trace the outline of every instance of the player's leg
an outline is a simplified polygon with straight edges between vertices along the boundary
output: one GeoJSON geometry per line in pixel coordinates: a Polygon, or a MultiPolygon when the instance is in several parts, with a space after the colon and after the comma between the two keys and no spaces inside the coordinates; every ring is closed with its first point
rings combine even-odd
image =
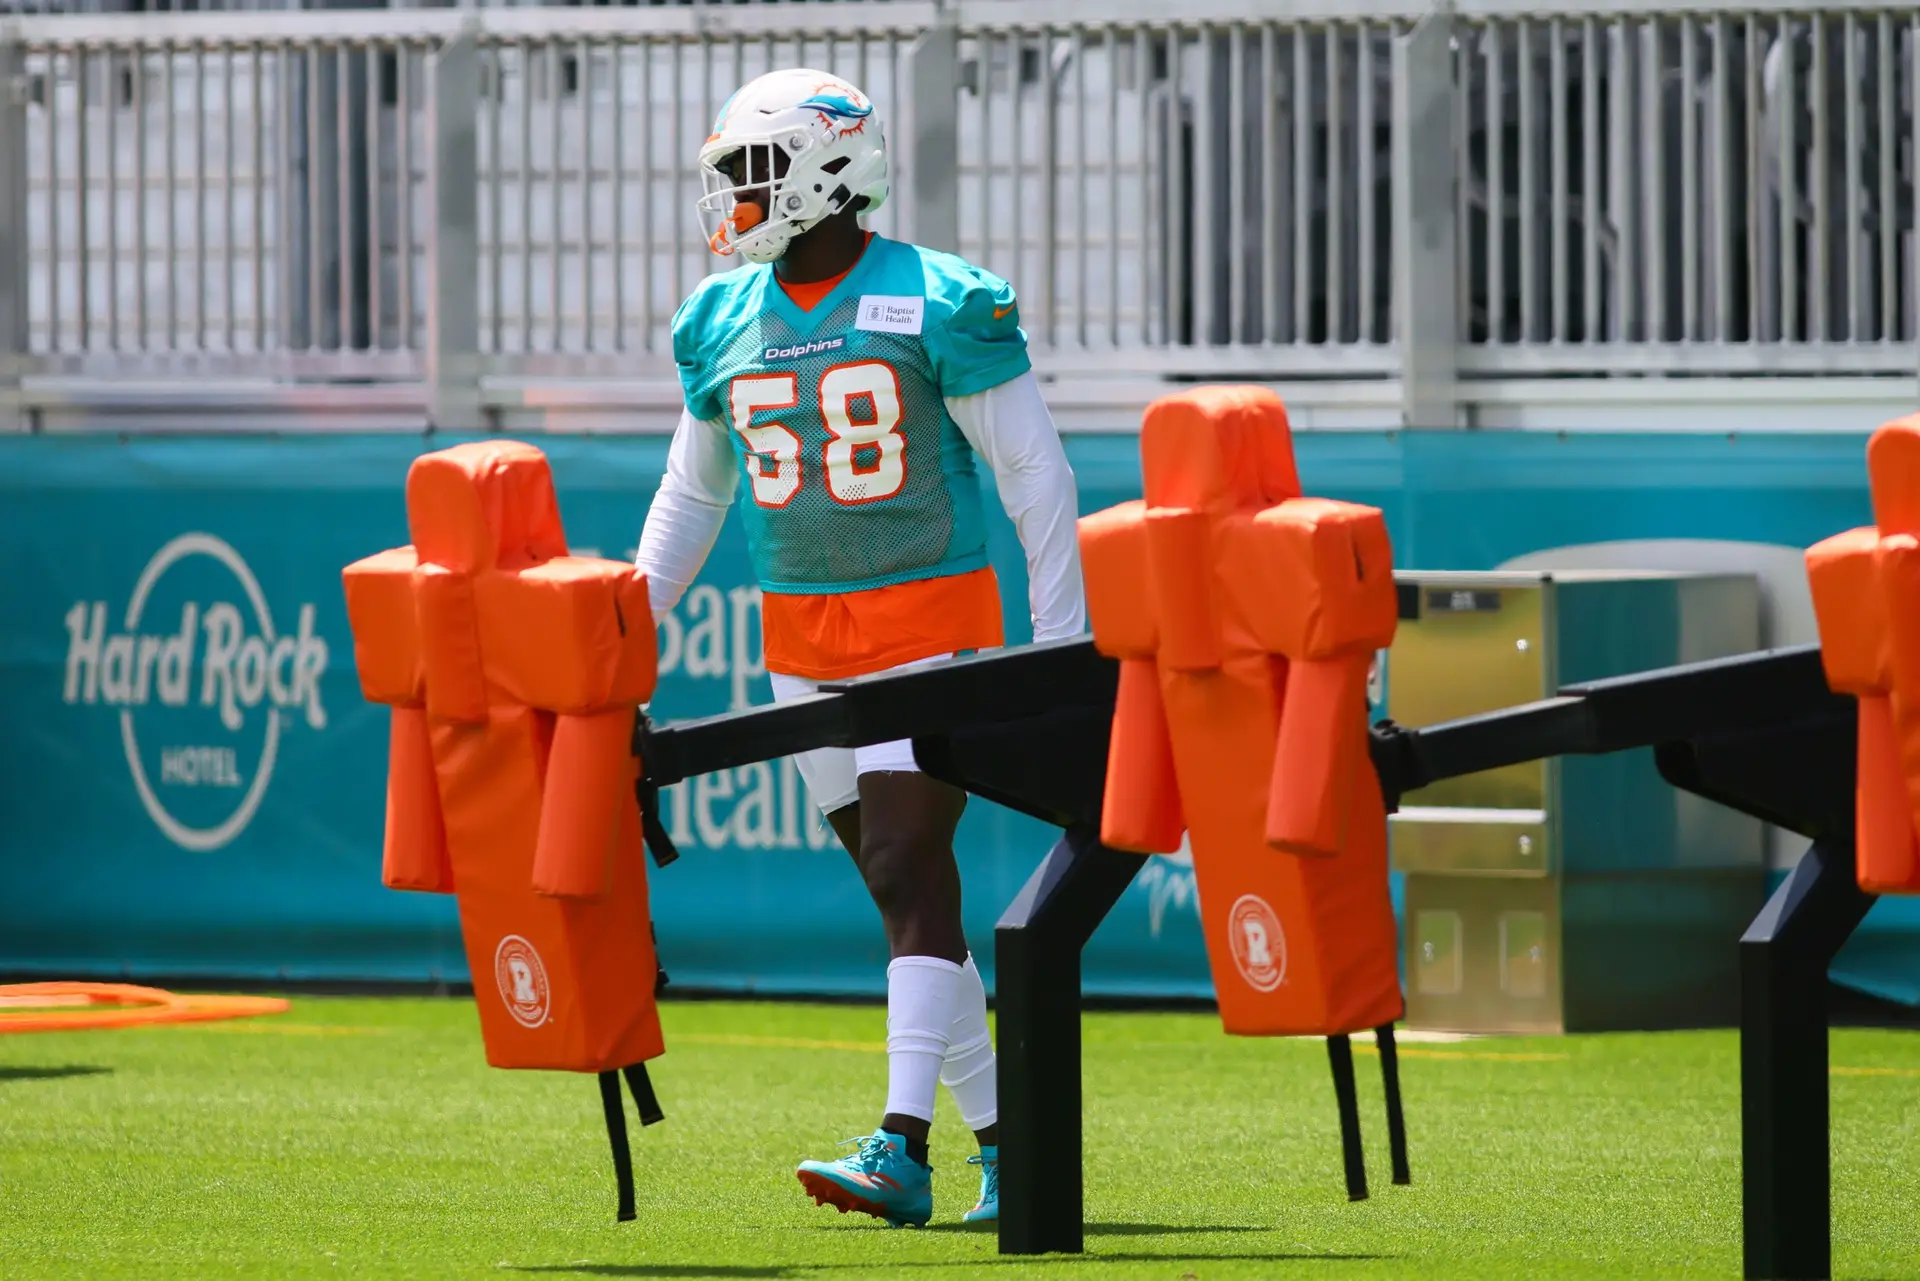
{"type": "Polygon", "coordinates": [[[818,1203],[864,1211],[896,1224],[924,1224],[932,1214],[931,1175],[926,1149],[935,1096],[961,1002],[966,950],[959,920],[959,881],[951,841],[966,800],[962,792],[916,771],[908,743],[855,752],[862,769],[858,779],[859,804],[830,813],[829,820],[848,845],[882,917],[892,958],[888,971],[888,1097],[880,1127],[852,1155],[835,1162],[803,1161],[796,1175],[818,1203]]]}
{"type": "Polygon", "coordinates": [[[924,1163],[936,1092],[961,1002],[966,946],[960,923],[960,886],[951,841],[966,799],[963,792],[912,769],[910,749],[902,743],[901,761],[861,750],[859,868],[886,928],[891,959],[888,971],[889,1090],[882,1130],[902,1136],[909,1156],[924,1163]],[[907,766],[899,769],[866,769],[870,764],[907,766]]]}
{"type": "MultiPolygon", "coordinates": [[[[858,1141],[856,1152],[836,1161],[802,1161],[795,1174],[817,1204],[832,1204],[842,1211],[859,1210],[895,1224],[924,1224],[931,1215],[930,1171],[922,1158],[916,1162],[907,1155],[905,1137],[883,1130],[858,1141]]],[[[796,755],[795,762],[811,796],[858,863],[863,838],[855,753],[844,749],[821,749],[796,755]]],[[[773,673],[772,682],[777,702],[812,693],[813,682],[773,673]]]]}
{"type": "Polygon", "coordinates": [[[981,1165],[981,1183],[976,1205],[963,1216],[969,1221],[998,1219],[997,1110],[997,1079],[983,983],[970,953],[964,965],[959,1002],[941,1075],[966,1125],[973,1131],[981,1149],[968,1163],[981,1165]]]}
{"type": "MultiPolygon", "coordinates": [[[[964,959],[959,986],[959,997],[939,1078],[952,1095],[964,1121],[980,1143],[988,1165],[996,1159],[997,1135],[997,1083],[984,986],[971,952],[964,959]]],[[[827,814],[827,820],[859,865],[861,844],[860,807],[857,803],[827,814]]],[[[959,895],[957,866],[953,881],[955,899],[959,895]]],[[[893,955],[904,954],[896,947],[893,955]]]]}

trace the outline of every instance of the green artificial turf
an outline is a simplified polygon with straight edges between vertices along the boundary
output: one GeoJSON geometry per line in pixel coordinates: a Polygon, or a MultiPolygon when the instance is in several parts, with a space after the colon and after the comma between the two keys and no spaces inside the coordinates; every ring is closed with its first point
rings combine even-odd
{"type": "MultiPolygon", "coordinates": [[[[1359,1059],[1374,1197],[1356,1205],[1345,1200],[1326,1056],[1320,1042],[1230,1040],[1203,1014],[1090,1014],[1086,1024],[1088,1238],[1085,1258],[1001,1259],[992,1234],[958,1224],[975,1191],[967,1138],[944,1097],[935,1137],[936,1225],[915,1233],[810,1205],[790,1174],[796,1159],[833,1154],[836,1140],[871,1128],[884,1090],[883,1011],[869,1007],[677,1002],[664,1009],[670,1052],[653,1070],[668,1122],[635,1134],[640,1221],[615,1225],[610,1161],[591,1077],[486,1069],[468,1000],[308,998],[273,1019],[139,1030],[0,1036],[0,1277],[451,1276],[1082,1278],[1739,1276],[1737,1039],[1729,1032],[1496,1040],[1403,1047],[1414,1186],[1388,1185],[1376,1059],[1359,1059]]],[[[1842,1030],[1833,1035],[1836,1275],[1920,1278],[1920,1033],[1842,1030]]]]}

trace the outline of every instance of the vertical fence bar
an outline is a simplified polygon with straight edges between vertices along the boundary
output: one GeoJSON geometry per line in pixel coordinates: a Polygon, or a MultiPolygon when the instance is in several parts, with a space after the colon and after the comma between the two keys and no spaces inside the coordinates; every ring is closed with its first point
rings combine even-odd
{"type": "MultiPolygon", "coordinates": [[[[1473,133],[1470,88],[1474,81],[1475,44],[1484,34],[1484,27],[1464,26],[1454,50],[1454,91],[1451,96],[1454,134],[1457,144],[1455,180],[1453,184],[1455,223],[1459,235],[1455,274],[1456,332],[1462,342],[1467,341],[1472,333],[1472,305],[1477,277],[1476,262],[1485,262],[1486,240],[1481,237],[1479,256],[1475,256],[1471,205],[1474,189],[1470,141],[1473,133]]],[[[1401,198],[1409,198],[1403,190],[1401,198]]]]}
{"type": "MultiPolygon", "coordinates": [[[[194,99],[192,116],[194,139],[194,201],[193,224],[194,246],[194,350],[204,350],[207,343],[207,286],[208,264],[206,243],[208,222],[207,210],[206,79],[206,49],[204,41],[196,41],[193,48],[191,79],[194,99]]],[[[82,216],[81,225],[84,230],[87,221],[82,216]]]]}
{"type": "Polygon", "coordinates": [[[977,212],[978,261],[991,265],[993,244],[994,178],[993,168],[994,146],[992,79],[996,42],[992,32],[983,30],[976,39],[975,50],[976,82],[974,86],[979,118],[977,212]]]}
{"type": "Polygon", "coordinates": [[[1151,167],[1153,52],[1155,39],[1149,26],[1143,22],[1135,28],[1133,45],[1135,53],[1138,118],[1135,136],[1139,154],[1138,209],[1140,220],[1138,251],[1140,289],[1139,340],[1144,347],[1152,342],[1153,257],[1151,248],[1153,217],[1151,167]]]}
{"type": "Polygon", "coordinates": [[[1699,193],[1700,169],[1696,71],[1697,45],[1697,22],[1692,16],[1681,18],[1681,72],[1679,86],[1679,110],[1681,133],[1680,192],[1681,200],[1681,252],[1677,268],[1681,277],[1682,309],[1680,342],[1694,342],[1699,336],[1699,232],[1700,210],[1699,193]]]}
{"type": "Polygon", "coordinates": [[[652,99],[653,91],[652,61],[654,50],[652,43],[643,36],[638,45],[640,60],[641,143],[638,236],[641,258],[641,317],[644,350],[652,352],[656,349],[654,292],[655,272],[654,242],[655,238],[653,172],[654,168],[652,99]]]}
{"type": "Polygon", "coordinates": [[[1357,249],[1357,287],[1358,293],[1357,340],[1365,345],[1376,342],[1377,309],[1374,296],[1378,281],[1376,255],[1377,228],[1375,190],[1378,179],[1375,150],[1376,124],[1376,92],[1373,26],[1362,22],[1357,29],[1356,87],[1357,249]]]}
{"type": "Polygon", "coordinates": [[[1074,325],[1077,344],[1083,351],[1087,345],[1088,330],[1087,323],[1089,285],[1087,276],[1088,238],[1086,157],[1087,153],[1087,101],[1085,75],[1086,47],[1084,25],[1076,21],[1072,27],[1070,54],[1074,73],[1074,127],[1072,204],[1074,209],[1075,228],[1074,325]]]}
{"type": "Polygon", "coordinates": [[[1748,305],[1746,341],[1754,343],[1764,340],[1763,321],[1767,286],[1763,237],[1765,191],[1763,178],[1762,95],[1758,17],[1748,14],[1743,21],[1745,48],[1745,198],[1747,246],[1746,260],[1748,305]]]}
{"type": "Polygon", "coordinates": [[[684,136],[683,104],[684,100],[684,44],[677,40],[667,45],[672,69],[670,114],[669,165],[672,176],[672,203],[668,213],[667,228],[670,247],[670,306],[675,307],[685,295],[684,280],[685,254],[680,233],[684,218],[683,164],[680,159],[684,136]]]}
{"type": "Polygon", "coordinates": [[[1799,203],[1796,186],[1798,95],[1793,52],[1794,26],[1792,16],[1783,14],[1778,20],[1778,45],[1783,54],[1779,62],[1778,99],[1781,105],[1776,169],[1779,183],[1778,212],[1778,277],[1781,301],[1779,341],[1796,341],[1801,326],[1798,245],[1799,203]]]}
{"type": "MultiPolygon", "coordinates": [[[[45,57],[46,70],[42,80],[42,129],[46,159],[46,255],[47,302],[46,349],[50,354],[60,352],[62,345],[62,228],[65,223],[61,199],[62,179],[61,175],[57,68],[60,50],[49,45],[45,57]]],[[[29,92],[23,77],[21,92],[29,92]]]]}
{"type": "Polygon", "coordinates": [[[1664,62],[1660,45],[1661,30],[1658,19],[1648,19],[1641,27],[1641,52],[1646,64],[1642,82],[1642,135],[1646,149],[1645,260],[1647,279],[1645,305],[1646,319],[1643,337],[1649,342],[1664,342],[1669,338],[1666,287],[1666,162],[1664,96],[1664,62]]]}
{"type": "MultiPolygon", "coordinates": [[[[1894,57],[1894,32],[1889,15],[1882,13],[1876,17],[1875,41],[1877,54],[1878,158],[1877,190],[1880,312],[1878,337],[1881,342],[1896,342],[1899,333],[1898,286],[1898,250],[1900,235],[1898,228],[1896,174],[1897,120],[1894,106],[1897,83],[1897,64],[1894,57]]],[[[1916,64],[1912,73],[1920,78],[1920,64],[1916,64]]],[[[1915,118],[1915,130],[1920,133],[1920,117],[1915,118]]]]}
{"type": "Polygon", "coordinates": [[[580,138],[579,195],[581,224],[580,243],[581,342],[583,352],[594,351],[595,282],[594,273],[594,221],[593,214],[595,169],[592,94],[593,47],[583,38],[576,43],[575,53],[577,70],[575,81],[576,100],[579,108],[577,122],[580,138]]]}
{"type": "Polygon", "coordinates": [[[1568,166],[1566,28],[1558,16],[1550,23],[1549,93],[1548,114],[1550,123],[1549,154],[1550,213],[1549,240],[1550,263],[1549,280],[1550,299],[1548,340],[1557,344],[1568,340],[1569,299],[1568,166]]]}
{"type": "Polygon", "coordinates": [[[1487,342],[1495,345],[1505,341],[1506,303],[1505,258],[1505,202],[1504,58],[1501,22],[1498,18],[1488,20],[1485,28],[1487,71],[1483,133],[1487,163],[1486,198],[1486,254],[1487,342]]]}
{"type": "Polygon", "coordinates": [[[1286,206],[1282,203],[1280,181],[1282,163],[1276,25],[1271,19],[1261,22],[1260,44],[1261,72],[1259,80],[1261,99],[1260,154],[1261,158],[1262,310],[1262,339],[1269,347],[1281,340],[1281,312],[1282,290],[1280,276],[1282,248],[1280,230],[1286,206]]]}
{"type": "Polygon", "coordinates": [[[1861,331],[1864,294],[1864,240],[1862,150],[1862,88],[1857,17],[1850,13],[1845,16],[1843,27],[1844,108],[1843,129],[1845,194],[1843,241],[1846,277],[1845,341],[1858,343],[1861,331]]]}
{"type": "Polygon", "coordinates": [[[1162,345],[1172,347],[1189,343],[1193,340],[1192,204],[1195,193],[1193,148],[1188,139],[1186,94],[1183,71],[1185,41],[1181,25],[1175,22],[1168,29],[1167,91],[1168,125],[1167,167],[1161,183],[1169,194],[1170,206],[1163,228],[1163,256],[1166,261],[1164,311],[1162,321],[1162,345]]]}
{"type": "Polygon", "coordinates": [[[1037,178],[1040,188],[1040,311],[1046,347],[1058,347],[1058,186],[1060,173],[1058,138],[1059,129],[1058,92],[1051,57],[1056,38],[1052,28],[1043,27],[1038,34],[1038,75],[1041,98],[1040,147],[1037,178]]]}
{"type": "MultiPolygon", "coordinates": [[[[296,79],[293,68],[294,48],[282,41],[276,47],[276,166],[279,182],[275,205],[278,224],[276,234],[279,251],[277,267],[278,333],[276,344],[281,351],[293,351],[296,339],[297,255],[295,251],[295,210],[293,198],[296,190],[294,155],[293,93],[296,79]]],[[[145,256],[145,186],[143,166],[141,183],[142,199],[140,260],[144,272],[145,256]]],[[[146,345],[146,290],[137,290],[141,308],[142,350],[146,345]]],[[[144,111],[141,130],[144,138],[144,111]]]]}
{"type": "MultiPolygon", "coordinates": [[[[1108,345],[1119,347],[1121,298],[1119,241],[1120,237],[1120,150],[1118,82],[1121,68],[1118,27],[1110,22],[1104,30],[1103,48],[1106,60],[1106,93],[1105,98],[1107,194],[1107,277],[1108,345]]],[[[1087,298],[1088,287],[1083,279],[1082,298],[1087,298]]]]}
{"type": "MultiPolygon", "coordinates": [[[[1025,140],[1026,124],[1024,71],[1027,33],[1016,26],[1010,37],[1010,76],[1011,120],[1009,156],[1009,226],[1010,246],[1005,277],[1014,282],[1017,289],[1025,288],[1024,256],[1025,244],[1024,194],[1025,182],[1025,140]]],[[[1045,77],[1048,71],[1042,66],[1041,73],[1045,77]]]]}
{"type": "Polygon", "coordinates": [[[1518,237],[1518,341],[1524,345],[1536,339],[1539,241],[1538,141],[1539,127],[1534,60],[1534,35],[1536,24],[1532,18],[1519,19],[1516,43],[1515,92],[1518,102],[1518,202],[1516,214],[1518,237]]]}
{"type": "MultiPolygon", "coordinates": [[[[306,299],[307,351],[318,350],[323,344],[323,257],[320,251],[321,230],[324,225],[321,203],[325,194],[320,174],[319,52],[317,44],[309,44],[305,51],[305,117],[306,129],[305,177],[307,214],[304,243],[308,275],[308,287],[306,299]]],[[[169,230],[168,243],[170,265],[172,261],[171,210],[173,206],[171,149],[169,145],[168,186],[169,230]]]]}
{"type": "MultiPolygon", "coordinates": [[[[497,355],[504,350],[505,303],[504,298],[504,189],[505,57],[503,44],[494,40],[485,47],[490,75],[486,86],[489,118],[486,196],[489,214],[488,270],[491,302],[489,351],[497,355]]],[[[428,150],[426,159],[430,182],[432,166],[437,162],[433,136],[430,131],[423,140],[428,150]]],[[[433,53],[428,54],[428,75],[432,75],[433,53]]],[[[433,89],[428,84],[428,106],[431,111],[433,89]]],[[[429,287],[428,303],[431,307],[432,292],[429,287]]]]}
{"type": "Polygon", "coordinates": [[[365,251],[367,266],[366,332],[364,346],[370,353],[382,350],[384,343],[383,315],[386,299],[383,283],[385,232],[382,210],[384,193],[381,178],[381,98],[386,48],[382,42],[370,40],[364,50],[361,138],[366,214],[365,251]]]}
{"type": "Polygon", "coordinates": [[[82,352],[91,349],[91,281],[92,187],[88,82],[93,53],[84,45],[77,45],[73,54],[76,86],[75,135],[75,212],[76,348],[82,352]]]}
{"type": "Polygon", "coordinates": [[[29,263],[28,106],[25,44],[16,26],[0,20],[0,431],[24,431],[30,419],[18,395],[29,348],[30,300],[29,263]]]}
{"type": "Polygon", "coordinates": [[[1228,253],[1227,258],[1228,310],[1225,341],[1238,346],[1246,341],[1245,327],[1247,251],[1245,241],[1247,154],[1245,84],[1245,28],[1242,22],[1231,23],[1228,54],[1228,253]]]}
{"type": "Polygon", "coordinates": [[[1344,338],[1346,278],[1346,195],[1344,153],[1344,126],[1343,27],[1337,22],[1328,22],[1324,32],[1325,73],[1326,79],[1324,98],[1327,115],[1325,214],[1326,234],[1324,292],[1324,343],[1339,344],[1344,338]]]}
{"type": "Polygon", "coordinates": [[[1452,188],[1456,181],[1455,116],[1449,96],[1465,92],[1454,80],[1453,19],[1439,11],[1420,20],[1408,34],[1394,38],[1392,125],[1395,311],[1401,358],[1401,419],[1406,427],[1450,428],[1459,424],[1455,382],[1457,319],[1455,260],[1458,238],[1452,188]]]}
{"type": "MultiPolygon", "coordinates": [[[[233,42],[222,42],[221,53],[222,90],[222,161],[221,174],[222,196],[222,344],[229,355],[236,349],[237,271],[238,240],[235,190],[237,186],[235,124],[236,119],[234,82],[235,52],[233,42]]],[[[257,131],[257,119],[252,126],[257,131]]]]}
{"type": "Polygon", "coordinates": [[[478,239],[477,218],[478,154],[475,121],[479,92],[478,21],[470,15],[458,31],[427,59],[428,209],[433,235],[427,238],[427,383],[429,424],[439,430],[475,430],[484,424],[479,392],[478,327],[478,239]]]}
{"type": "Polygon", "coordinates": [[[534,175],[533,136],[533,45],[523,37],[516,45],[520,100],[519,125],[516,135],[517,178],[519,199],[519,334],[514,351],[524,354],[533,350],[533,209],[534,175]]]}
{"type": "Polygon", "coordinates": [[[340,308],[336,349],[345,352],[358,345],[358,321],[361,301],[355,250],[356,232],[360,222],[354,182],[352,113],[355,99],[352,90],[352,69],[365,47],[344,39],[332,48],[335,155],[331,167],[338,213],[335,237],[340,308]]]}
{"type": "Polygon", "coordinates": [[[177,52],[171,40],[162,42],[162,54],[165,60],[165,73],[163,78],[165,111],[165,234],[166,330],[165,349],[172,350],[178,345],[178,282],[180,259],[178,240],[177,211],[179,184],[177,152],[177,131],[172,122],[178,107],[176,70],[177,52]]]}
{"type": "Polygon", "coordinates": [[[1293,306],[1292,342],[1302,345],[1310,340],[1311,265],[1310,250],[1312,219],[1311,200],[1316,172],[1313,142],[1313,98],[1308,53],[1310,30],[1301,24],[1293,28],[1293,72],[1290,97],[1293,128],[1291,179],[1293,192],[1291,293],[1293,306]]]}
{"type": "Polygon", "coordinates": [[[1215,342],[1216,266],[1219,251],[1216,230],[1220,199],[1215,101],[1216,83],[1214,53],[1217,29],[1203,21],[1196,28],[1196,49],[1200,68],[1194,85],[1195,124],[1189,162],[1196,179],[1192,188],[1192,214],[1188,230],[1192,245],[1188,286],[1192,297],[1189,341],[1198,346],[1209,346],[1215,342]]]}
{"type": "Polygon", "coordinates": [[[1812,185],[1812,260],[1810,290],[1811,323],[1809,327],[1809,341],[1821,343],[1831,340],[1831,195],[1829,137],[1830,115],[1828,111],[1830,79],[1827,73],[1827,19],[1817,12],[1812,20],[1812,79],[1809,112],[1811,124],[1812,162],[1808,171],[1812,185]]]}
{"type": "MultiPolygon", "coordinates": [[[[908,230],[918,245],[959,253],[959,43],[958,30],[950,8],[943,8],[935,23],[916,37],[904,56],[907,63],[906,90],[914,162],[910,170],[908,230]]],[[[978,95],[984,111],[989,71],[988,42],[984,34],[979,42],[978,95]]],[[[983,153],[981,185],[988,185],[983,153]]],[[[983,149],[987,130],[982,130],[983,149]]]]}
{"type": "MultiPolygon", "coordinates": [[[[413,269],[415,254],[413,218],[414,168],[412,140],[411,43],[403,41],[396,46],[395,170],[397,175],[396,214],[398,237],[397,306],[400,328],[397,345],[404,351],[416,350],[413,269]]],[[[478,106],[476,101],[476,164],[478,106]]],[[[476,190],[475,201],[477,213],[478,194],[476,190]]]]}
{"type": "MultiPolygon", "coordinates": [[[[559,39],[550,37],[546,42],[546,93],[548,105],[548,138],[546,179],[548,186],[548,311],[549,315],[548,350],[557,354],[561,349],[565,324],[563,290],[564,209],[563,205],[562,68],[559,39]]],[[[534,158],[530,147],[526,155],[527,182],[531,188],[535,171],[534,158]]],[[[531,352],[534,313],[529,305],[527,351],[531,352]]]]}
{"type": "Polygon", "coordinates": [[[1600,206],[1601,138],[1599,98],[1598,27],[1593,17],[1582,19],[1581,39],[1582,187],[1582,260],[1579,278],[1582,290],[1582,340],[1590,345],[1599,341],[1603,292],[1600,262],[1600,206]]]}
{"type": "MultiPolygon", "coordinates": [[[[256,39],[249,47],[250,102],[254,126],[251,132],[250,165],[251,169],[250,202],[252,248],[251,261],[252,268],[253,350],[257,354],[267,349],[266,255],[266,187],[264,161],[264,136],[267,128],[264,107],[264,62],[261,43],[256,39]]],[[[279,256],[284,260],[287,246],[283,237],[278,246],[279,256]]],[[[281,174],[285,173],[284,151],[275,166],[281,174]]],[[[284,308],[284,294],[279,303],[284,308]]]]}
{"type": "Polygon", "coordinates": [[[148,188],[146,112],[146,49],[136,43],[132,51],[133,73],[132,82],[135,173],[133,198],[135,243],[133,270],[137,330],[136,346],[139,351],[147,351],[149,340],[149,318],[148,291],[145,287],[148,245],[148,188]]]}
{"type": "Polygon", "coordinates": [[[626,329],[625,184],[625,64],[627,41],[616,36],[610,44],[610,77],[611,161],[609,174],[610,184],[610,255],[612,266],[611,286],[613,350],[618,353],[627,351],[626,329]]]}
{"type": "Polygon", "coordinates": [[[104,176],[106,212],[105,224],[107,333],[105,346],[116,353],[121,349],[121,322],[119,302],[120,267],[119,236],[119,137],[118,120],[120,104],[118,91],[120,54],[117,48],[109,45],[104,54],[106,91],[103,96],[106,157],[104,176]]]}
{"type": "Polygon", "coordinates": [[[1733,200],[1730,157],[1732,143],[1730,96],[1733,64],[1730,48],[1730,30],[1725,15],[1715,15],[1713,33],[1711,148],[1712,164],[1714,297],[1711,326],[1700,337],[1730,342],[1734,336],[1731,246],[1733,200]]]}

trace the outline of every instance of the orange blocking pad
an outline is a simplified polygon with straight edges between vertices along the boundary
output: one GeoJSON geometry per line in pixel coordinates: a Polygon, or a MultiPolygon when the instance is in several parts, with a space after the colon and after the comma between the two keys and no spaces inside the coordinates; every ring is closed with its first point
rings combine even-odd
{"type": "Polygon", "coordinates": [[[282,1013],[291,1007],[283,998],[239,995],[177,994],[161,989],[130,984],[87,982],[36,982],[0,986],[0,1033],[86,1030],[162,1024],[216,1021],[282,1013]]]}
{"type": "Polygon", "coordinates": [[[1164,398],[1148,408],[1141,433],[1146,499],[1084,518],[1079,529],[1095,644],[1122,661],[1101,838],[1116,848],[1168,853],[1189,835],[1212,974],[1226,1031],[1254,1035],[1340,1034],[1392,1023],[1404,1012],[1387,875],[1385,811],[1368,752],[1365,676],[1372,653],[1391,641],[1398,615],[1384,516],[1375,508],[1301,497],[1284,406],[1266,389],[1215,386],[1164,398]]]}
{"type": "Polygon", "coordinates": [[[389,887],[456,894],[488,1062],[499,1067],[605,1072],[656,1058],[664,1049],[654,1001],[657,966],[651,935],[631,733],[635,710],[654,690],[656,650],[645,579],[629,564],[568,556],[547,460],[539,450],[518,442],[486,440],[417,458],[406,481],[411,544],[347,566],[344,583],[363,693],[393,708],[383,878],[389,887]]]}
{"type": "Polygon", "coordinates": [[[1858,884],[1873,893],[1920,893],[1920,634],[1920,484],[1920,414],[1890,423],[1874,434],[1868,446],[1868,466],[1876,525],[1843,532],[1808,549],[1806,560],[1828,682],[1835,691],[1855,695],[1859,704],[1855,840],[1858,884]]]}

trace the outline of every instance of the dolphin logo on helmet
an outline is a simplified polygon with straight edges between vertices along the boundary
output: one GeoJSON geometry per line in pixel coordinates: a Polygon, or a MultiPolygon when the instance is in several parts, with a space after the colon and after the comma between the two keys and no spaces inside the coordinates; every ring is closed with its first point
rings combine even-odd
{"type": "Polygon", "coordinates": [[[831,92],[817,92],[797,105],[803,109],[813,109],[837,120],[849,119],[862,121],[872,114],[872,105],[862,105],[854,101],[848,96],[831,92]]]}

